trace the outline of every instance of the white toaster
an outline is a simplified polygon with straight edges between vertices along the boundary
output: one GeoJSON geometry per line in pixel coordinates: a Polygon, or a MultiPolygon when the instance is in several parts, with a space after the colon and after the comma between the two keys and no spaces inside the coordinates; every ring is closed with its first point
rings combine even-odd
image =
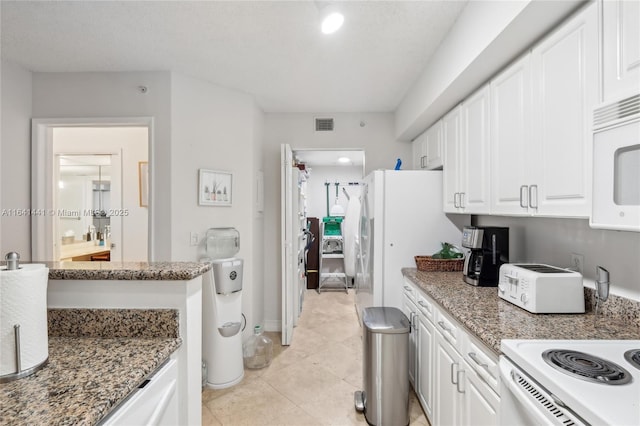
{"type": "Polygon", "coordinates": [[[526,264],[504,264],[500,267],[498,287],[498,296],[532,313],[585,313],[583,282],[582,275],[578,272],[543,264],[526,264]]]}

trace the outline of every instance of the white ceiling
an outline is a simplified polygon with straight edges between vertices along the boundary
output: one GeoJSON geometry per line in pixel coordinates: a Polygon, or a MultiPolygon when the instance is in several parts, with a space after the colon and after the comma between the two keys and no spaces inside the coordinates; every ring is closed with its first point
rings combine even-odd
{"type": "Polygon", "coordinates": [[[319,31],[320,8],[328,3],[304,0],[294,1],[86,1],[1,1],[1,47],[2,57],[37,72],[128,71],[150,71],[171,70],[251,94],[265,112],[387,112],[394,111],[433,53],[465,5],[467,1],[337,1],[345,16],[345,25],[336,33],[327,37],[319,31]]]}

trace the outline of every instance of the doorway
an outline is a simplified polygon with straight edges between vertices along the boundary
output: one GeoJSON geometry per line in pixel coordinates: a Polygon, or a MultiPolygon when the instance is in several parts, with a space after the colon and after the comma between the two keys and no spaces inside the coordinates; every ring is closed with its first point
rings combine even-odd
{"type": "MultiPolygon", "coordinates": [[[[307,249],[310,236],[308,232],[308,218],[314,217],[321,220],[325,216],[329,216],[332,207],[339,205],[345,211],[349,192],[347,190],[349,184],[361,181],[364,176],[364,149],[298,149],[285,145],[281,145],[281,221],[282,231],[281,240],[282,296],[281,325],[283,345],[289,345],[292,339],[295,327],[303,308],[305,292],[307,288],[307,249]],[[329,181],[332,190],[326,185],[329,181]]],[[[314,236],[319,243],[320,235],[314,236]]]]}
{"type": "Polygon", "coordinates": [[[152,208],[149,177],[152,119],[113,120],[53,119],[33,120],[32,153],[32,203],[35,212],[42,211],[42,215],[32,215],[32,259],[53,261],[149,261],[152,244],[149,231],[152,208]]]}

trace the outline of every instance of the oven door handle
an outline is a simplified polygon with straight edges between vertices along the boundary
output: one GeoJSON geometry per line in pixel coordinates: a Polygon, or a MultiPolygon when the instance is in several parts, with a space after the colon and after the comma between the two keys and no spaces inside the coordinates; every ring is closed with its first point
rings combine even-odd
{"type": "MultiPolygon", "coordinates": [[[[524,390],[515,382],[515,375],[520,374],[509,362],[499,362],[500,374],[502,383],[506,385],[507,389],[521,406],[533,420],[530,424],[551,424],[552,420],[543,414],[544,407],[538,406],[532,401],[532,396],[526,394],[524,390]]],[[[501,401],[505,400],[504,394],[501,401]]],[[[562,423],[554,423],[559,425],[562,423]]]]}

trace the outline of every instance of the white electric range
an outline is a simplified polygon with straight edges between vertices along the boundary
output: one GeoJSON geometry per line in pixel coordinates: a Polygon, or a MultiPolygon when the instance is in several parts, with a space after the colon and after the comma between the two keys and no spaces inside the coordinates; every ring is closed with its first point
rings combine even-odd
{"type": "Polygon", "coordinates": [[[502,354],[500,358],[501,394],[500,424],[505,426],[550,424],[567,426],[578,425],[640,426],[640,340],[502,340],[501,345],[502,354]]]}

